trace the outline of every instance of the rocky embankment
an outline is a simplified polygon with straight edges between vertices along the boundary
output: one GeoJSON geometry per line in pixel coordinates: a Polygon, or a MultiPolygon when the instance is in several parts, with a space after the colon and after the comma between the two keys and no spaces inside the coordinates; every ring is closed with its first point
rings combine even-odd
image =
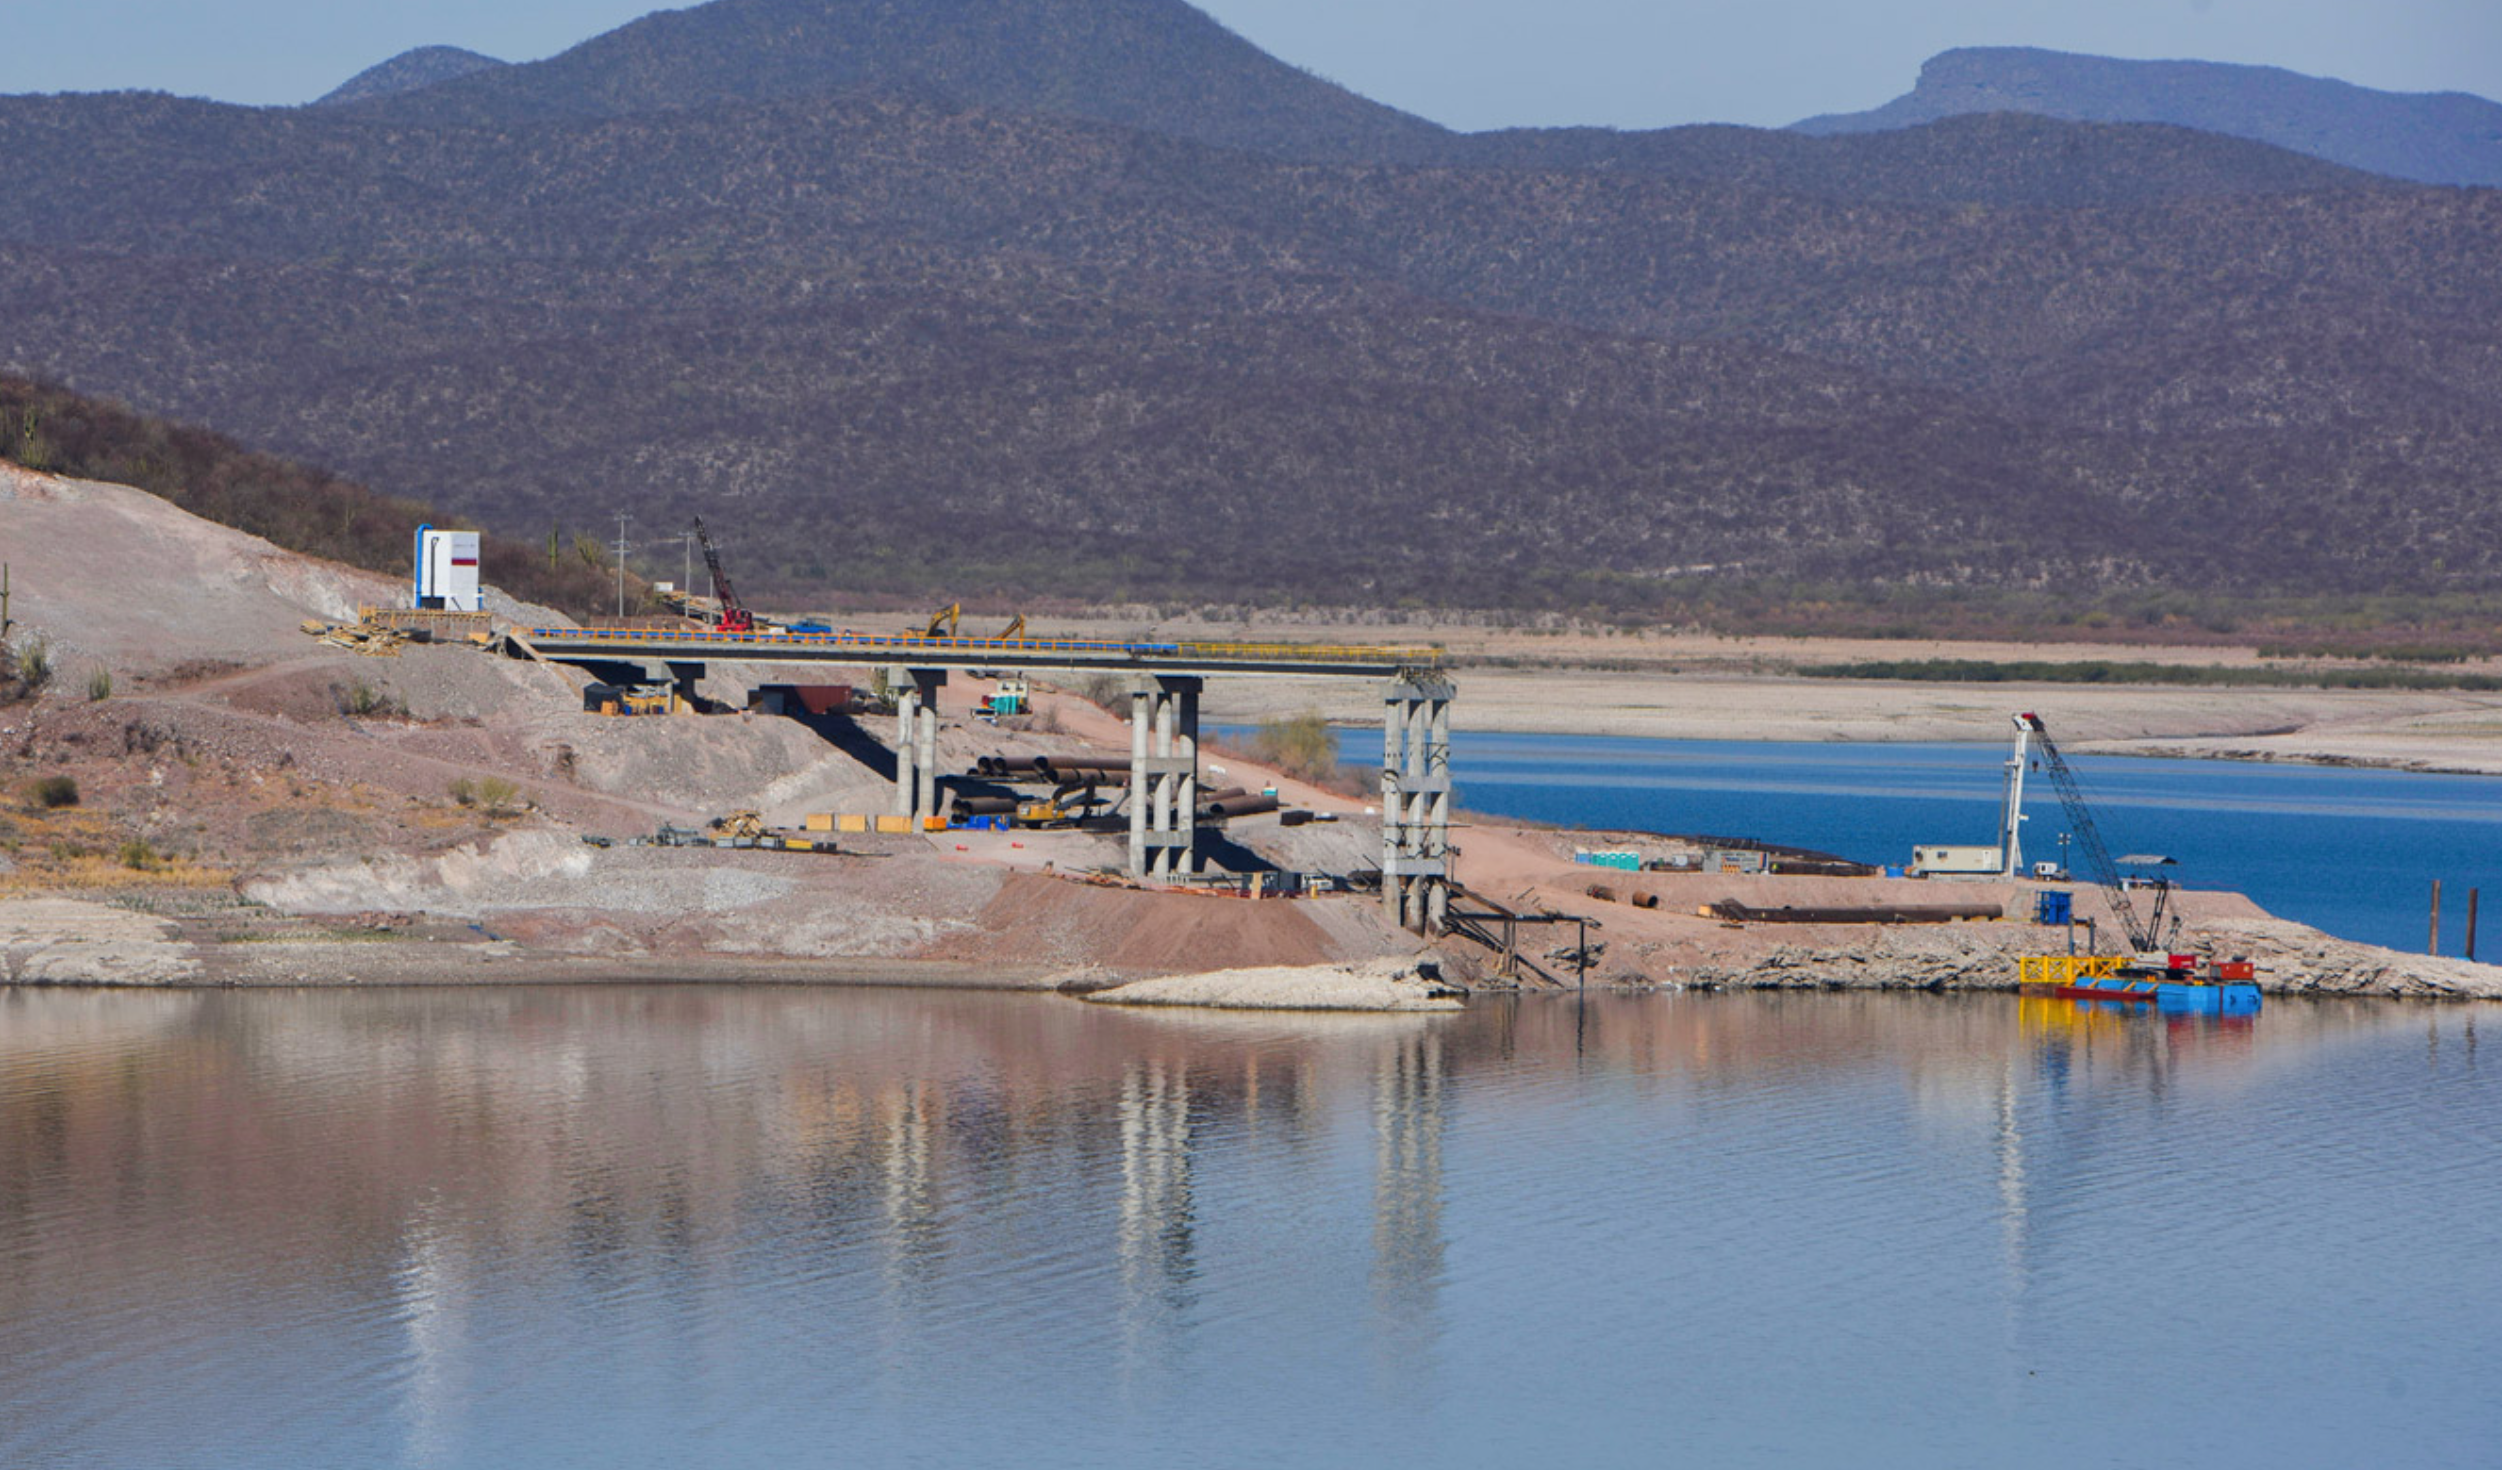
{"type": "MultiPolygon", "coordinates": [[[[1697,964],[1670,977],[1698,989],[2010,990],[2016,988],[2017,958],[2041,948],[2021,926],[1995,925],[1933,930],[1882,930],[1853,945],[1784,945],[1734,962],[1697,964]]],[[[2413,955],[2338,939],[2286,920],[2245,920],[2211,936],[2224,952],[2250,957],[2257,965],[2259,985],[2269,994],[2382,997],[2451,1000],[2502,999],[2502,967],[2439,956],[2413,955]]]]}

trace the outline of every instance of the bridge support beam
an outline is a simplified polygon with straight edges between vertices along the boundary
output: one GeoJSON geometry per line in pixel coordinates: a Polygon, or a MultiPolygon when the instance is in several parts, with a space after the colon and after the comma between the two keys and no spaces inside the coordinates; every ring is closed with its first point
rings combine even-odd
{"type": "Polygon", "coordinates": [[[947,682],[944,669],[906,669],[907,684],[897,695],[895,811],[920,831],[926,819],[937,814],[937,745],[939,692],[947,682]]]}
{"type": "Polygon", "coordinates": [[[1424,936],[1443,930],[1448,912],[1451,778],[1449,770],[1450,706],[1456,691],[1450,681],[1412,673],[1386,685],[1381,803],[1383,836],[1382,887],[1385,915],[1394,923],[1424,936]]]}
{"type": "Polygon", "coordinates": [[[1198,786],[1199,697],[1204,681],[1195,675],[1140,678],[1131,684],[1132,765],[1128,799],[1130,817],[1129,876],[1143,881],[1173,881],[1197,873],[1196,837],[1198,786]]]}

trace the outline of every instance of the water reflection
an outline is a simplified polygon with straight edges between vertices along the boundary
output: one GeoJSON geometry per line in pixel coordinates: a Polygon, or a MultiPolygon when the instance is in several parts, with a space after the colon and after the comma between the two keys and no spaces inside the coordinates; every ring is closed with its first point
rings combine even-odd
{"type": "Polygon", "coordinates": [[[1131,1066],[1124,1071],[1118,1107],[1121,1148],[1121,1184],[1118,1237],[1126,1361],[1133,1366],[1147,1363],[1169,1347],[1189,1307],[1193,1275],[1192,1122],[1187,1071],[1158,1059],[1131,1066]]]}
{"type": "MultiPolygon", "coordinates": [[[[2502,1097],[2476,1064],[2476,1010],[2280,1003],[2254,1022],[2144,1016],[2062,1001],[1849,995],[1621,998],[1483,1005],[1453,1017],[1142,1016],[1046,997],[692,988],[170,995],[0,991],[0,1463],[464,1463],[819,1455],[834,1442],[949,1462],[1238,1462],[1244,1438],[1376,1461],[1433,1441],[1462,1461],[1569,1442],[1602,1451],[1645,1414],[1675,1412],[1700,1447],[1740,1453],[1804,1433],[1771,1385],[1813,1379],[1832,1418],[1962,1423],[1947,1384],[1993,1380],[2007,1431],[2108,1435],[2037,1372],[2078,1355],[2217,1353],[2276,1383],[2275,1415],[2294,1426],[2334,1405],[2354,1437],[2397,1428],[2308,1365],[2375,1354],[2427,1388],[2499,1349],[2502,1097]],[[2337,1243],[2379,1239],[2393,1217],[2453,1250],[2341,1261],[2337,1243]],[[1492,1364],[1514,1376],[1507,1408],[1481,1391],[1492,1364]]],[[[2464,1385],[2453,1399],[2417,1392],[2407,1431],[2436,1448],[2498,1426],[2464,1385]]]]}
{"type": "Polygon", "coordinates": [[[1440,1033],[1425,1030],[1383,1046],[1376,1059],[1374,1085],[1375,1176],[1373,1187],[1373,1289],[1385,1345],[1398,1360],[1392,1367],[1412,1371],[1432,1349],[1437,1294],[1443,1270],[1444,1049],[1440,1033]]]}

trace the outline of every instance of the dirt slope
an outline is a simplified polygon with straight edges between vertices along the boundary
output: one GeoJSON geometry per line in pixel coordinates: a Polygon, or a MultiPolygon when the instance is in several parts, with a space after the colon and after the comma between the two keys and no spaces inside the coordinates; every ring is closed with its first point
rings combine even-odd
{"type": "Polygon", "coordinates": [[[0,462],[0,543],[11,571],[11,612],[20,636],[41,635],[73,676],[97,665],[121,675],[151,676],[205,661],[257,664],[315,653],[318,647],[297,631],[303,618],[349,618],[360,604],[385,604],[403,590],[396,580],[291,553],[261,539],[191,516],[169,501],[128,487],[48,476],[0,462]]]}

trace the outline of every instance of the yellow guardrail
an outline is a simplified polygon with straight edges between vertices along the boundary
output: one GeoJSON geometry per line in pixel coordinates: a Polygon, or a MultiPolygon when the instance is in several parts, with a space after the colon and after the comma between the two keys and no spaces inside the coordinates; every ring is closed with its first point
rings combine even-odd
{"type": "Polygon", "coordinates": [[[2019,958],[2019,984],[2024,985],[2066,985],[2082,978],[2111,978],[2117,976],[2127,957],[2119,956],[2027,956],[2019,958]]]}

